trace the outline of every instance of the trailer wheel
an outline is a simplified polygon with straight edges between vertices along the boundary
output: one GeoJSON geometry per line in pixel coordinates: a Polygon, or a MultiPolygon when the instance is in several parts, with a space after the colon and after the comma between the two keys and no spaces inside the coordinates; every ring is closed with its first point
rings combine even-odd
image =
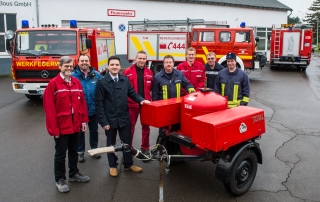
{"type": "Polygon", "coordinates": [[[224,186],[227,192],[235,196],[239,196],[244,194],[248,191],[252,184],[255,178],[257,170],[257,157],[253,150],[246,150],[245,151],[241,153],[241,154],[236,161],[234,166],[233,167],[231,176],[230,181],[229,183],[224,183],[224,186]]]}
{"type": "Polygon", "coordinates": [[[37,100],[41,98],[41,95],[35,95],[25,94],[26,97],[31,100],[37,100]]]}
{"type": "Polygon", "coordinates": [[[155,76],[158,72],[159,72],[164,68],[163,63],[154,63],[152,66],[152,71],[155,76]]]}
{"type": "Polygon", "coordinates": [[[295,67],[297,68],[297,71],[301,71],[301,67],[299,66],[295,67]]]}
{"type": "Polygon", "coordinates": [[[302,71],[306,71],[306,68],[308,67],[304,67],[303,66],[302,71]]]}

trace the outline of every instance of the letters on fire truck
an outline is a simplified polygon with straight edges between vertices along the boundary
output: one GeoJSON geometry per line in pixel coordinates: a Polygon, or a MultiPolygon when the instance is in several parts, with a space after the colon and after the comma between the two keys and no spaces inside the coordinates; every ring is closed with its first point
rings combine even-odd
{"type": "Polygon", "coordinates": [[[49,81],[57,75],[60,71],[58,61],[61,56],[70,56],[74,61],[76,66],[80,54],[86,54],[90,55],[90,63],[92,67],[101,72],[105,71],[109,56],[115,55],[115,38],[113,32],[96,29],[77,28],[77,21],[70,21],[70,28],[58,28],[57,25],[43,25],[42,28],[29,28],[29,21],[22,21],[22,28],[13,33],[12,31],[7,31],[6,36],[7,50],[12,56],[12,77],[16,81],[12,83],[14,92],[25,94],[28,99],[39,99],[43,93],[49,81]]]}
{"type": "Polygon", "coordinates": [[[252,28],[246,28],[243,22],[241,27],[233,28],[195,28],[194,25],[203,25],[204,21],[202,20],[191,20],[189,19],[185,21],[181,20],[145,21],[129,21],[129,29],[131,26],[131,30],[127,34],[127,57],[128,61],[134,61],[136,55],[138,51],[143,50],[147,52],[148,56],[149,66],[155,74],[163,68],[162,60],[165,55],[172,55],[175,59],[175,66],[186,60],[186,50],[188,47],[192,47],[196,49],[196,60],[204,64],[207,63],[206,54],[211,51],[215,52],[218,63],[226,66],[226,60],[225,55],[229,52],[234,52],[237,56],[237,66],[244,70],[250,71],[264,66],[266,60],[264,55],[256,52],[256,42],[259,38],[254,39],[254,33],[252,28]]]}
{"type": "Polygon", "coordinates": [[[312,26],[305,24],[290,25],[286,24],[282,24],[281,26],[277,27],[273,24],[272,28],[270,44],[270,66],[272,70],[281,66],[295,66],[299,72],[300,70],[305,71],[311,60],[313,30],[312,26]]]}

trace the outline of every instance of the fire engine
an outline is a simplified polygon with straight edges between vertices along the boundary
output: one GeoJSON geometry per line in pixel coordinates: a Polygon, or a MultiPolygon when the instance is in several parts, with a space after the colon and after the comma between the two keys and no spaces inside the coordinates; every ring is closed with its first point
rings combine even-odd
{"type": "Polygon", "coordinates": [[[281,26],[272,25],[272,29],[271,36],[269,36],[270,50],[270,65],[271,69],[275,69],[281,66],[296,66],[298,71],[305,71],[311,60],[312,46],[313,31],[313,27],[309,25],[305,24],[287,25],[289,24],[281,24],[281,26]]]}
{"type": "Polygon", "coordinates": [[[40,98],[44,91],[49,81],[57,75],[60,71],[58,61],[61,56],[70,56],[74,61],[76,66],[78,57],[82,54],[88,54],[90,57],[90,63],[92,67],[101,72],[105,71],[108,57],[115,54],[115,37],[113,32],[101,30],[96,28],[91,29],[87,28],[78,28],[75,20],[70,20],[70,28],[58,28],[58,26],[53,24],[48,24],[44,25],[40,28],[29,28],[29,22],[23,19],[21,28],[14,32],[10,30],[6,32],[7,51],[12,55],[12,63],[11,67],[13,79],[16,81],[12,83],[14,92],[18,93],[22,93],[31,100],[40,98]]]}
{"type": "Polygon", "coordinates": [[[148,56],[149,66],[154,73],[159,72],[163,67],[162,60],[165,55],[172,55],[175,59],[175,66],[186,60],[186,50],[188,47],[192,47],[196,49],[196,60],[204,64],[207,63],[206,57],[207,53],[212,51],[216,53],[217,62],[227,67],[226,60],[226,54],[229,52],[234,52],[237,56],[237,66],[243,70],[247,70],[248,73],[253,70],[264,66],[263,61],[264,55],[256,52],[256,41],[260,41],[258,37],[254,38],[254,32],[252,28],[246,28],[245,23],[241,23],[241,27],[233,28],[224,28],[220,27],[210,28],[203,28],[205,22],[201,19],[189,19],[185,20],[140,21],[129,21],[129,30],[127,34],[127,60],[131,62],[134,60],[138,51],[142,50],[146,51],[148,56]],[[198,28],[195,26],[203,26],[198,28]]]}

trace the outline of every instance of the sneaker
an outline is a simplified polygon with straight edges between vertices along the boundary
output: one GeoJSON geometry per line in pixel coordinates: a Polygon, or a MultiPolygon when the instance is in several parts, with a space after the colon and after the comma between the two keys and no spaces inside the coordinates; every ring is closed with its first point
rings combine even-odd
{"type": "Polygon", "coordinates": [[[91,157],[98,159],[102,157],[101,156],[100,154],[95,154],[91,157]]]}
{"type": "Polygon", "coordinates": [[[64,193],[69,192],[69,188],[65,180],[64,179],[60,179],[57,183],[56,181],[56,187],[58,188],[59,192],[64,193]]]}
{"type": "MultiPolygon", "coordinates": [[[[142,153],[148,157],[149,157],[150,159],[151,155],[149,148],[148,150],[145,150],[141,149],[141,153],[142,153]]],[[[151,161],[152,160],[142,160],[142,162],[147,163],[151,161]]]]}
{"type": "Polygon", "coordinates": [[[130,170],[137,173],[140,172],[142,172],[142,168],[135,165],[130,166],[132,167],[124,168],[124,169],[128,171],[129,170],[130,170]]]}
{"type": "Polygon", "coordinates": [[[110,168],[110,175],[114,177],[117,177],[118,173],[117,168],[110,168]]]}
{"type": "Polygon", "coordinates": [[[79,182],[87,182],[91,179],[87,176],[85,176],[80,173],[76,173],[73,177],[69,177],[69,181],[72,182],[76,182],[74,181],[79,182]]]}
{"type": "Polygon", "coordinates": [[[79,154],[78,157],[78,162],[84,162],[85,161],[84,154],[83,152],[83,154],[79,154]]]}

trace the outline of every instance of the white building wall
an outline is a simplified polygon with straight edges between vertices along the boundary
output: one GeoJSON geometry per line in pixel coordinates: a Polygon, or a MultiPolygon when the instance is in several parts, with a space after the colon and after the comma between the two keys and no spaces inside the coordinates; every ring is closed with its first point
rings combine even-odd
{"type": "Polygon", "coordinates": [[[56,24],[61,25],[61,20],[70,20],[72,19],[84,21],[112,21],[116,39],[116,48],[117,54],[126,54],[126,32],[120,32],[118,29],[119,24],[123,24],[127,25],[129,21],[141,21],[145,19],[154,20],[186,20],[187,18],[196,19],[203,19],[206,21],[226,21],[232,27],[239,26],[241,22],[246,22],[247,26],[269,27],[273,24],[277,24],[286,23],[287,17],[287,11],[277,11],[258,9],[243,8],[222,6],[187,3],[164,2],[131,0],[124,1],[96,0],[56,0],[52,1],[44,0],[39,0],[39,12],[40,24],[56,24]],[[137,16],[133,17],[129,17],[107,16],[107,9],[135,10],[137,16]]]}

